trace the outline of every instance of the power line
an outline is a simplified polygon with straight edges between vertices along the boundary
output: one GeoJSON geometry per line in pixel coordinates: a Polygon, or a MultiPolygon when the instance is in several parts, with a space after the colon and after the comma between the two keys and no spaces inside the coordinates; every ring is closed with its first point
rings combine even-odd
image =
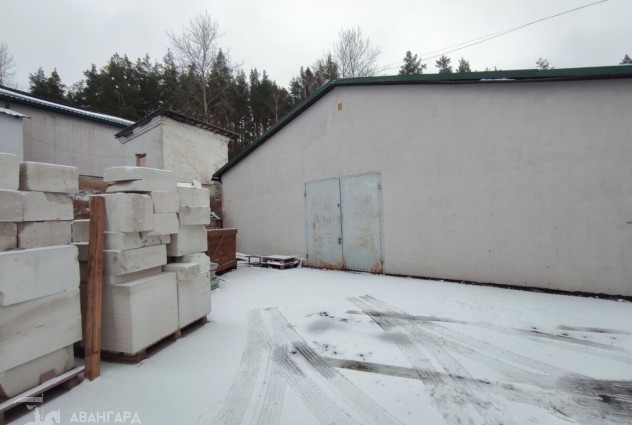
{"type": "MultiPolygon", "coordinates": [[[[521,25],[467,41],[435,50],[427,52],[421,55],[420,61],[424,62],[431,59],[438,57],[482,43],[538,23],[593,6],[610,1],[610,0],[602,0],[581,6],[535,20],[521,25]],[[434,54],[437,52],[441,52],[442,53],[434,54]]],[[[399,65],[384,69],[384,71],[395,69],[404,63],[400,61],[399,65]]]]}

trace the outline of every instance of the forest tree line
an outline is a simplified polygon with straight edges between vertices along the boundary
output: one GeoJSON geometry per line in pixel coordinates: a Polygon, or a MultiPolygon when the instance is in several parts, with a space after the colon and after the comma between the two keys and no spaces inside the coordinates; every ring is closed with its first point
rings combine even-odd
{"type": "MultiPolygon", "coordinates": [[[[34,95],[135,121],[160,108],[167,107],[192,117],[232,131],[239,135],[237,142],[229,148],[230,158],[260,135],[286,113],[328,81],[340,78],[370,76],[385,71],[376,64],[380,51],[363,36],[361,28],[342,29],[329,52],[309,66],[301,66],[296,76],[292,78],[287,88],[272,80],[265,70],[252,69],[248,73],[233,63],[228,54],[219,47],[220,34],[218,24],[206,12],[190,20],[180,34],[168,33],[170,48],[161,60],[152,60],[148,55],[134,60],[123,54],[115,54],[100,68],[93,64],[83,72],[84,79],[69,86],[64,83],[55,68],[49,75],[41,68],[29,75],[29,90],[34,95]]],[[[461,57],[453,68],[451,58],[443,55],[433,64],[439,73],[471,72],[470,63],[461,57]]],[[[418,56],[406,51],[398,75],[422,74],[428,67],[418,56]]],[[[12,59],[5,44],[0,50],[0,84],[4,83],[2,76],[9,75],[12,59]]],[[[552,69],[547,59],[539,58],[535,66],[540,69],[552,69]]],[[[632,62],[626,54],[620,64],[626,65],[632,62]]]]}

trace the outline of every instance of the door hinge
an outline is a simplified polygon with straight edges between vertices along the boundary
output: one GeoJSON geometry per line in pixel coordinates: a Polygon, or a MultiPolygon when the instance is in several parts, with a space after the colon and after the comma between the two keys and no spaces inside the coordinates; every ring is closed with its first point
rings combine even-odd
{"type": "Polygon", "coordinates": [[[380,183],[378,183],[377,188],[378,186],[378,190],[382,190],[382,184],[380,183]]]}

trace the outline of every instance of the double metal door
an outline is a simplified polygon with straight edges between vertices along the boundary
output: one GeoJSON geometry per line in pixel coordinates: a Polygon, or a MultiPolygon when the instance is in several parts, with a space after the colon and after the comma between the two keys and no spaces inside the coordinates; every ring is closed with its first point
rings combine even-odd
{"type": "Polygon", "coordinates": [[[373,173],[361,175],[330,179],[306,183],[305,192],[306,204],[307,264],[316,267],[353,270],[379,273],[383,272],[381,174],[373,173]]]}

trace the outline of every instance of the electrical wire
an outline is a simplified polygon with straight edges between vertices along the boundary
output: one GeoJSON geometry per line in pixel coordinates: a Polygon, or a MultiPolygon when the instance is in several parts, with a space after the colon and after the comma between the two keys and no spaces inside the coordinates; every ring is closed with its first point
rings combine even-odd
{"type": "MultiPolygon", "coordinates": [[[[479,44],[483,43],[529,26],[567,14],[603,3],[610,1],[608,0],[601,0],[584,5],[558,13],[541,18],[521,25],[483,36],[467,41],[439,49],[433,50],[420,55],[420,61],[423,62],[460,50],[479,44]]],[[[391,70],[400,67],[403,61],[398,64],[398,65],[383,69],[383,71],[391,70]]]]}

